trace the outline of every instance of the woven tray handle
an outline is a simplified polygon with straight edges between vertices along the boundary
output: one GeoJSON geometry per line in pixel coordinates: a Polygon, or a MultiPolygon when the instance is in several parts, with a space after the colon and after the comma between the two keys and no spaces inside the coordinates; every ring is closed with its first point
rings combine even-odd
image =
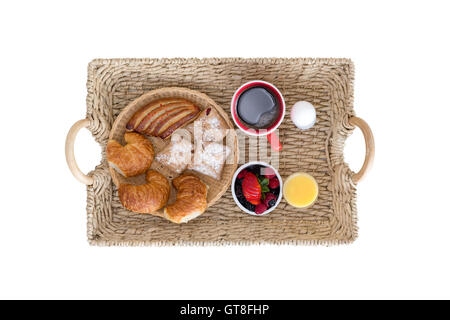
{"type": "Polygon", "coordinates": [[[358,127],[362,132],[365,140],[366,148],[365,159],[362,168],[358,172],[353,175],[352,179],[355,184],[362,180],[362,179],[367,173],[370,169],[372,165],[374,158],[375,150],[375,146],[373,134],[369,126],[363,119],[356,117],[352,117],[348,120],[350,124],[358,127]]]}
{"type": "Polygon", "coordinates": [[[84,128],[89,126],[89,119],[83,119],[76,122],[70,129],[67,135],[65,146],[65,154],[67,163],[70,170],[75,178],[79,181],[87,185],[92,185],[94,181],[93,178],[83,173],[79,168],[76,162],[74,152],[74,145],[76,137],[80,129],[84,128]]]}

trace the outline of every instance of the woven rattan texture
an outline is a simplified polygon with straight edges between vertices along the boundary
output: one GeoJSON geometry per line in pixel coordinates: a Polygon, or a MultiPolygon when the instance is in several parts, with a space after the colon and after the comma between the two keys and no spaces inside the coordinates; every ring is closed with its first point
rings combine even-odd
{"type": "MultiPolygon", "coordinates": [[[[89,64],[88,75],[87,117],[90,121],[90,130],[102,149],[102,163],[91,173],[95,183],[87,188],[88,240],[94,245],[186,245],[259,244],[263,243],[284,244],[336,244],[353,242],[357,236],[356,215],[356,191],[351,179],[353,173],[344,162],[343,155],[344,141],[354,128],[347,121],[353,114],[353,63],[347,59],[258,58],[254,59],[228,58],[210,58],[206,59],[96,59],[89,64]],[[287,108],[286,117],[280,128],[279,133],[283,148],[279,155],[279,171],[284,179],[296,171],[304,171],[314,175],[319,185],[319,198],[313,206],[307,209],[297,209],[290,206],[283,200],[274,212],[262,217],[256,217],[245,214],[235,205],[230,190],[200,217],[186,224],[177,225],[158,217],[131,213],[122,207],[117,194],[117,190],[111,180],[106,159],[105,148],[114,119],[128,103],[150,90],[165,87],[185,87],[201,91],[210,97],[229,114],[229,104],[234,91],[244,82],[257,79],[270,82],[277,86],[285,97],[287,108]],[[297,100],[308,100],[317,107],[317,123],[311,130],[299,131],[290,120],[289,113],[292,106],[297,100]]],[[[240,162],[252,161],[258,150],[252,150],[240,156],[240,162]]]]}

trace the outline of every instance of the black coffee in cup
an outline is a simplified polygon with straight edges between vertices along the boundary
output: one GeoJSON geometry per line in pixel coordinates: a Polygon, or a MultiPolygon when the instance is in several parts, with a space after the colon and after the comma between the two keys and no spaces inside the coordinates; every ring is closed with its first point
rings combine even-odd
{"type": "Polygon", "coordinates": [[[240,119],[251,128],[260,129],[268,128],[278,119],[280,111],[277,100],[273,94],[267,89],[261,86],[255,86],[246,90],[239,96],[236,107],[237,113],[240,119]]]}

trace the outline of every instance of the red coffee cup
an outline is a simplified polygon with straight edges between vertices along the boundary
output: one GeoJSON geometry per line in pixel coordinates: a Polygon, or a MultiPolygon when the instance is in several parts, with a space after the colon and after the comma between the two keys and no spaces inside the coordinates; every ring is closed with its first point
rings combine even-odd
{"type": "Polygon", "coordinates": [[[249,135],[258,136],[266,135],[273,150],[279,151],[283,148],[275,131],[284,119],[286,107],[284,99],[281,93],[273,84],[260,80],[254,80],[244,84],[236,90],[231,101],[231,114],[234,122],[240,130],[249,135]],[[275,99],[277,103],[277,107],[280,109],[277,117],[268,128],[260,129],[251,128],[243,121],[239,117],[237,109],[238,100],[242,93],[253,87],[261,87],[267,90],[275,99]]]}

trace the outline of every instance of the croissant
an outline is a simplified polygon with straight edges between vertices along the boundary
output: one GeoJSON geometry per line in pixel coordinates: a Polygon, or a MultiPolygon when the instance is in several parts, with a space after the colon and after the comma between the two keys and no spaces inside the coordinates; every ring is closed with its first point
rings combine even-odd
{"type": "Polygon", "coordinates": [[[146,179],[147,183],[142,185],[122,184],[119,187],[118,191],[120,200],[124,207],[134,212],[148,214],[150,214],[165,206],[168,200],[170,191],[170,186],[168,180],[163,175],[158,172],[153,170],[149,170],[146,175],[146,179]]]}
{"type": "Polygon", "coordinates": [[[169,220],[176,223],[184,223],[199,216],[206,210],[207,204],[207,186],[197,177],[190,174],[184,174],[179,176],[172,181],[173,186],[177,189],[176,201],[172,204],[168,205],[164,210],[164,217],[169,220]]]}
{"type": "Polygon", "coordinates": [[[118,142],[114,140],[110,140],[107,145],[107,158],[109,165],[115,169],[121,174],[126,177],[138,175],[146,172],[150,167],[154,158],[154,150],[151,142],[141,135],[137,133],[125,133],[124,138],[127,144],[123,146],[118,142]]]}

